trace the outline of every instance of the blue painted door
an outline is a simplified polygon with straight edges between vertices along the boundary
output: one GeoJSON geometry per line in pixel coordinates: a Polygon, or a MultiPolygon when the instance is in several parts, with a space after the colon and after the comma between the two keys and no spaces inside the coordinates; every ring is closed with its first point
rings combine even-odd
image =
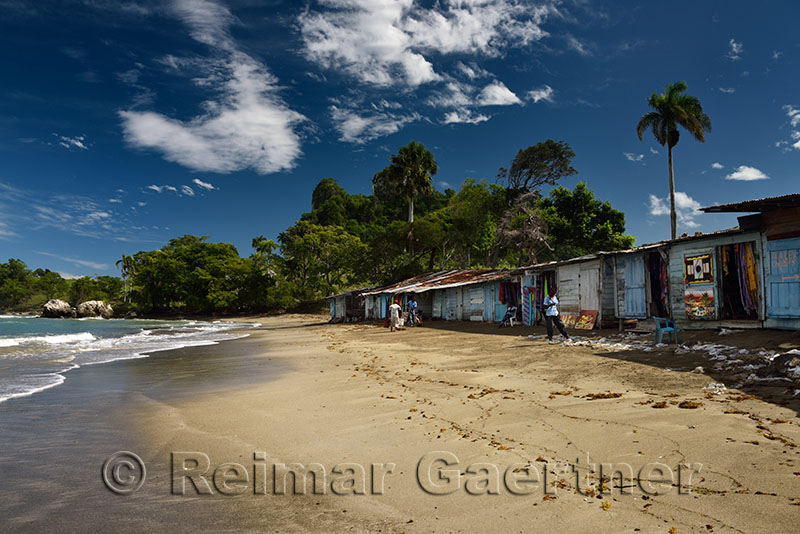
{"type": "Polygon", "coordinates": [[[483,309],[483,317],[484,321],[492,321],[493,319],[493,284],[487,283],[483,285],[483,290],[484,294],[483,299],[484,304],[483,309]]]}
{"type": "Polygon", "coordinates": [[[500,322],[505,315],[506,305],[499,300],[500,287],[500,283],[494,283],[494,322],[500,322]]]}
{"type": "Polygon", "coordinates": [[[795,318],[800,317],[800,238],[767,241],[767,246],[769,262],[769,274],[767,278],[767,316],[778,318],[795,318]]]}
{"type": "Polygon", "coordinates": [[[645,271],[643,256],[638,254],[629,256],[625,259],[625,317],[630,318],[647,318],[646,305],[646,294],[645,271]]]}

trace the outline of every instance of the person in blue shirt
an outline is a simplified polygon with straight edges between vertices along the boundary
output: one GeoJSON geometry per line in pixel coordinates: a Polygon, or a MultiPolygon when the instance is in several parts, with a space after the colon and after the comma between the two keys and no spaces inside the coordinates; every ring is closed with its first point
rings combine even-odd
{"type": "Polygon", "coordinates": [[[543,307],[545,315],[547,336],[550,344],[553,344],[553,323],[554,323],[563,337],[569,340],[569,336],[564,325],[559,316],[558,306],[559,302],[554,288],[551,288],[543,302],[543,307]]]}
{"type": "Polygon", "coordinates": [[[416,326],[418,321],[417,320],[417,313],[418,305],[416,301],[416,297],[412,295],[409,300],[407,304],[408,311],[409,315],[409,320],[410,326],[416,326]]]}

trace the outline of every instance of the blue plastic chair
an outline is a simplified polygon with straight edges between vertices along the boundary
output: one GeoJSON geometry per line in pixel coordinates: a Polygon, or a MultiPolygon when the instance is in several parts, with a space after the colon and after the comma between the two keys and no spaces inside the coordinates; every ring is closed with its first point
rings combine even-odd
{"type": "Polygon", "coordinates": [[[668,333],[668,337],[670,344],[672,341],[673,332],[675,337],[675,343],[678,344],[678,330],[674,322],[666,318],[653,317],[656,326],[654,344],[660,344],[662,341],[662,337],[664,333],[668,333]]]}

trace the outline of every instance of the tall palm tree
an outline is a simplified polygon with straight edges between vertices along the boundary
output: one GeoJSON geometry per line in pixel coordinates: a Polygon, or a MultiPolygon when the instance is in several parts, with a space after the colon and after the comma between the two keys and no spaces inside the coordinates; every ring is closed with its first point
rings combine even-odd
{"type": "Polygon", "coordinates": [[[134,257],[123,254],[121,259],[116,261],[115,266],[121,270],[121,275],[123,280],[124,298],[124,303],[129,301],[128,295],[129,291],[129,278],[134,275],[136,266],[134,257]]]}
{"type": "Polygon", "coordinates": [[[408,223],[414,223],[414,201],[416,196],[433,193],[432,176],[438,172],[438,166],[432,153],[421,144],[412,140],[408,145],[401,147],[396,155],[391,156],[390,165],[376,175],[376,178],[387,179],[393,186],[397,194],[405,196],[409,200],[408,217],[408,223]]]}
{"type": "Polygon", "coordinates": [[[695,139],[701,142],[705,142],[705,131],[711,132],[711,120],[704,112],[698,98],[693,96],[684,94],[687,89],[687,84],[682,81],[668,86],[664,94],[659,95],[654,93],[648,99],[648,103],[653,110],[642,116],[637,124],[637,132],[640,142],[643,138],[643,133],[650,127],[658,143],[668,148],[671,232],[672,239],[676,239],[677,231],[677,216],[675,204],[675,193],[673,163],[673,147],[678,143],[680,135],[678,126],[684,127],[695,139]]]}

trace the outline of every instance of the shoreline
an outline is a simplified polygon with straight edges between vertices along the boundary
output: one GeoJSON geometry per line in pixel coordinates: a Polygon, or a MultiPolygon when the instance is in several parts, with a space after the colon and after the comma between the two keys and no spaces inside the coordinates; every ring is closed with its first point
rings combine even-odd
{"type": "MultiPolygon", "coordinates": [[[[800,470],[798,402],[765,385],[756,385],[761,392],[729,390],[709,398],[703,387],[717,378],[689,372],[702,355],[612,350],[608,347],[554,345],[487,325],[435,324],[390,334],[383,327],[361,324],[327,325],[320,316],[251,317],[262,324],[250,336],[213,345],[160,352],[147,358],[82,368],[61,387],[0,405],[0,418],[4,426],[2,465],[11,467],[10,476],[23,474],[38,452],[62,445],[56,474],[40,467],[17,491],[0,490],[0,511],[21,531],[36,531],[57,513],[69,530],[91,531],[113,514],[122,513],[121,532],[152,530],[169,524],[179,531],[210,527],[237,530],[396,532],[520,531],[535,523],[565,532],[584,532],[587,522],[600,531],[666,531],[674,525],[679,532],[733,532],[790,531],[800,498],[800,470]],[[544,467],[570,466],[586,452],[594,462],[640,466],[660,461],[675,469],[681,461],[705,465],[691,495],[679,495],[675,488],[661,496],[623,495],[616,490],[600,499],[580,493],[573,475],[547,487],[557,492],[549,498],[542,483],[528,496],[513,494],[501,479],[500,495],[470,495],[463,486],[449,495],[432,495],[421,489],[416,470],[421,459],[437,450],[457,455],[460,473],[475,463],[495,464],[504,479],[506,469],[517,464],[544,467]],[[177,451],[205,453],[213,469],[229,462],[247,467],[251,484],[242,496],[222,496],[209,471],[212,495],[197,495],[190,482],[185,496],[172,494],[170,453],[177,451]],[[327,473],[326,495],[259,494],[254,486],[258,466],[267,466],[265,481],[274,486],[274,465],[320,463],[327,473]],[[104,488],[98,473],[105,456],[120,449],[138,453],[149,469],[146,484],[133,496],[116,496],[104,488]],[[333,467],[349,462],[365,465],[395,463],[395,470],[386,476],[383,495],[335,495],[333,467]],[[46,487],[55,478],[81,482],[79,487],[46,487]],[[677,408],[683,400],[703,404],[694,410],[677,408]]],[[[599,480],[585,480],[596,488],[599,480]]]]}

